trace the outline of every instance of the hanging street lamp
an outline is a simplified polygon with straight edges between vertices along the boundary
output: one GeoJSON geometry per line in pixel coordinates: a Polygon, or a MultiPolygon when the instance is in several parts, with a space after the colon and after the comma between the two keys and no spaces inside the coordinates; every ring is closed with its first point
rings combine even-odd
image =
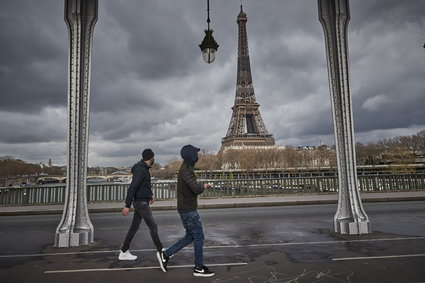
{"type": "Polygon", "coordinates": [[[208,28],[205,32],[205,36],[202,42],[199,46],[201,50],[203,59],[206,63],[212,63],[215,59],[215,53],[217,50],[219,46],[212,35],[213,31],[210,27],[209,8],[209,0],[207,0],[207,20],[208,28]]]}

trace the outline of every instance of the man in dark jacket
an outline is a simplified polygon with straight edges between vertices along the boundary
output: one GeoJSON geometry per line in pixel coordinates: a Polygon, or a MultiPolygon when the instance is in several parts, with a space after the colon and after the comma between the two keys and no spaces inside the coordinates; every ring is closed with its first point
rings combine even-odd
{"type": "Polygon", "coordinates": [[[154,162],[154,152],[150,149],[145,149],[142,153],[142,160],[135,164],[133,166],[131,170],[133,177],[130,185],[128,189],[125,202],[125,206],[122,210],[122,215],[127,216],[132,203],[135,210],[134,213],[133,220],[121,249],[119,257],[119,260],[133,260],[137,259],[137,256],[130,254],[129,247],[131,242],[135,234],[138,230],[142,219],[144,220],[149,228],[152,239],[158,251],[162,251],[163,247],[158,235],[158,229],[151,212],[150,205],[155,201],[154,198],[151,187],[151,178],[149,170],[154,162]]]}
{"type": "Polygon", "coordinates": [[[158,252],[157,256],[163,271],[167,272],[167,263],[170,257],[189,244],[194,243],[195,261],[194,276],[201,277],[209,277],[215,274],[203,264],[203,254],[204,236],[202,224],[197,209],[197,196],[204,192],[204,190],[210,188],[210,184],[201,184],[197,182],[194,170],[194,166],[198,159],[198,153],[200,149],[190,145],[186,145],[181,150],[181,156],[184,161],[180,168],[178,175],[177,188],[177,206],[180,217],[186,232],[185,236],[172,246],[163,252],[158,252]]]}

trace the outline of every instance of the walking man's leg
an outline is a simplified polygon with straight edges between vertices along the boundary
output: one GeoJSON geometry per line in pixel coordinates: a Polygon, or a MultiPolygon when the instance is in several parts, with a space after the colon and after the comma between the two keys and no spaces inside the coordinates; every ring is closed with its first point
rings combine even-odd
{"type": "Polygon", "coordinates": [[[165,251],[165,255],[168,257],[170,257],[185,247],[193,242],[193,239],[191,235],[186,232],[185,236],[182,238],[180,240],[170,247],[165,251]]]}
{"type": "Polygon", "coordinates": [[[203,229],[199,214],[196,211],[196,215],[192,218],[193,223],[192,224],[192,235],[194,243],[195,263],[195,267],[200,268],[204,267],[203,260],[203,256],[204,236],[203,229]]]}
{"type": "Polygon", "coordinates": [[[140,212],[142,216],[150,231],[150,234],[157,251],[161,252],[163,248],[163,246],[158,234],[158,228],[156,223],[153,217],[152,212],[149,205],[149,202],[143,202],[140,209],[140,212]]]}
{"type": "Polygon", "coordinates": [[[166,250],[157,254],[158,259],[160,263],[162,269],[165,273],[167,270],[167,264],[170,257],[185,247],[193,242],[193,236],[191,231],[190,216],[188,213],[180,213],[180,216],[182,223],[186,230],[186,232],[185,236],[166,250]]]}
{"type": "Polygon", "coordinates": [[[189,244],[194,242],[195,264],[194,272],[194,276],[201,277],[209,277],[214,275],[214,272],[209,270],[203,263],[203,254],[204,236],[202,224],[199,215],[197,211],[190,211],[192,212],[180,213],[181,220],[186,230],[186,235],[176,243],[168,249],[158,255],[158,259],[164,272],[166,272],[166,266],[170,257],[189,244]]]}
{"type": "Polygon", "coordinates": [[[138,203],[136,200],[133,205],[135,209],[133,217],[132,223],[128,231],[125,239],[120,251],[119,260],[136,260],[137,256],[132,255],[129,251],[130,244],[135,235],[139,228],[141,223],[142,217],[137,208],[138,207],[138,203]]]}
{"type": "Polygon", "coordinates": [[[197,277],[209,277],[214,276],[214,272],[210,270],[204,265],[203,260],[203,256],[204,236],[203,229],[200,217],[197,211],[195,211],[191,219],[192,221],[192,236],[194,240],[195,263],[195,266],[194,270],[193,275],[197,277]]]}

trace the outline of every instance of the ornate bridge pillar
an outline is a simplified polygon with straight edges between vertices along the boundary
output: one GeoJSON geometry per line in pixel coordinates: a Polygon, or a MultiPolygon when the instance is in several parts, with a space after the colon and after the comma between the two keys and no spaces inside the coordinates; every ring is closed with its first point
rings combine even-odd
{"type": "Polygon", "coordinates": [[[68,84],[68,154],[67,181],[65,201],[62,219],[56,230],[55,241],[55,247],[71,247],[89,244],[94,241],[94,228],[89,218],[86,193],[87,160],[88,154],[88,136],[90,84],[91,46],[94,26],[97,20],[98,8],[98,0],[65,0],[65,20],[68,27],[69,35],[68,84]]]}
{"type": "Polygon", "coordinates": [[[359,193],[357,178],[355,149],[354,142],[353,118],[351,104],[349,73],[347,34],[347,28],[350,17],[348,0],[318,0],[319,18],[323,28],[325,37],[328,71],[333,117],[337,156],[339,189],[339,198],[337,211],[334,217],[334,231],[343,234],[366,234],[371,232],[370,223],[368,217],[364,211],[359,193]]]}

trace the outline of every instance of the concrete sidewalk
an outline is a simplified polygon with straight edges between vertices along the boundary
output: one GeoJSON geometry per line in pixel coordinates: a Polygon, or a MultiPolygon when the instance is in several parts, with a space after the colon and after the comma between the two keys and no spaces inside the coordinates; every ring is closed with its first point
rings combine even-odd
{"type": "MultiPolygon", "coordinates": [[[[263,207],[264,206],[282,206],[299,205],[338,204],[338,194],[316,194],[314,195],[296,195],[274,196],[242,197],[210,199],[198,199],[198,205],[199,209],[217,208],[263,207]]],[[[361,195],[363,202],[384,202],[407,201],[425,201],[425,191],[411,191],[409,192],[382,192],[362,193],[361,195]]],[[[36,206],[17,206],[13,207],[5,206],[0,207],[0,216],[29,215],[52,214],[61,214],[63,209],[63,205],[38,205],[36,206]]],[[[106,202],[104,203],[88,203],[90,213],[111,212],[118,212],[122,210],[124,202],[106,202]]],[[[173,210],[177,208],[176,200],[168,200],[166,201],[157,201],[151,206],[152,210],[173,210]]]]}

